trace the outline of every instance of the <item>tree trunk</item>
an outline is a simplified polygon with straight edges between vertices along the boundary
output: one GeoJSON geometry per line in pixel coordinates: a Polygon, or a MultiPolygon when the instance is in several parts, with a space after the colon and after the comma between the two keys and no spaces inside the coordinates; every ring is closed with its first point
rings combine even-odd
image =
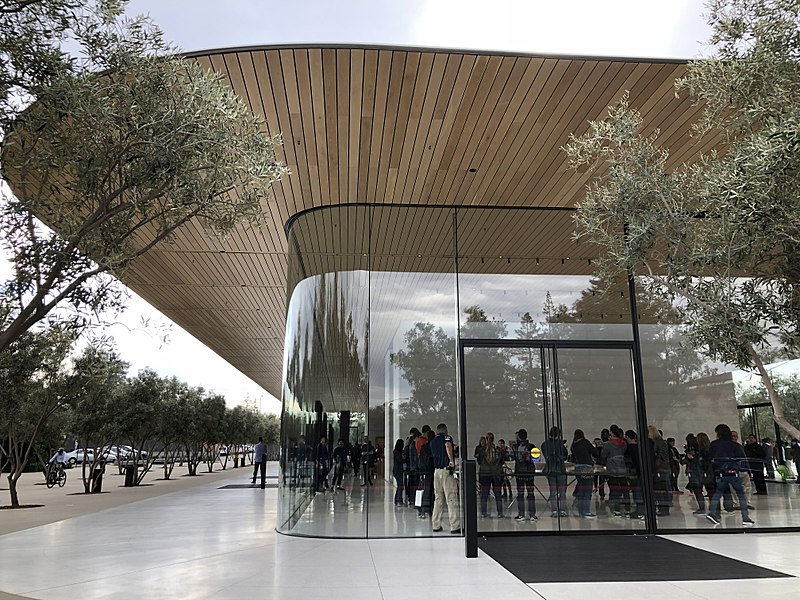
{"type": "Polygon", "coordinates": [[[17,490],[17,478],[14,477],[14,473],[9,473],[8,477],[11,506],[13,508],[18,508],[20,507],[17,490]]]}
{"type": "Polygon", "coordinates": [[[770,374],[766,369],[760,356],[751,345],[748,349],[752,359],[758,370],[761,376],[762,381],[766,388],[773,410],[773,420],[784,430],[790,434],[795,439],[800,439],[800,430],[785,418],[782,402],[773,384],[770,374]]]}

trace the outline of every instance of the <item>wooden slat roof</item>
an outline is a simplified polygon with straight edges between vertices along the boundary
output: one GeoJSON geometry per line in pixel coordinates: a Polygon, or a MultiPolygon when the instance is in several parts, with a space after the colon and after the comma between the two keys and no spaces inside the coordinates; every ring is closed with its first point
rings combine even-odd
{"type": "MultiPolygon", "coordinates": [[[[659,128],[675,165],[709,148],[714,141],[694,142],[688,130],[699,114],[688,99],[675,97],[673,81],[685,72],[685,63],[673,61],[526,56],[442,50],[335,47],[265,47],[194,53],[190,58],[219,74],[266,121],[270,134],[281,134],[284,142],[277,156],[289,166],[290,175],[274,186],[274,197],[265,208],[270,222],[259,231],[242,227],[222,246],[206,237],[198,223],[179,231],[174,244],[162,247],[139,260],[125,277],[131,288],[271,393],[280,395],[287,279],[287,239],[283,225],[294,215],[312,208],[353,203],[435,205],[571,207],[580,199],[589,176],[568,169],[565,153],[560,150],[570,135],[586,132],[587,121],[602,118],[607,107],[629,90],[631,104],[642,112],[647,132],[659,128]]],[[[383,246],[370,248],[372,267],[388,270],[435,271],[433,263],[413,265],[415,255],[435,256],[435,249],[423,247],[442,239],[435,235],[398,235],[399,216],[378,223],[385,235],[383,246]],[[404,263],[386,258],[409,255],[404,263]]],[[[465,268],[480,269],[479,257],[485,254],[533,258],[544,251],[531,236],[514,232],[514,219],[489,222],[493,235],[464,241],[465,268]]],[[[367,253],[368,240],[329,231],[330,221],[321,217],[304,220],[310,273],[330,270],[332,257],[346,250],[354,255],[367,253]]],[[[572,249],[568,220],[562,219],[535,239],[548,241],[547,256],[558,257],[572,249]]]]}

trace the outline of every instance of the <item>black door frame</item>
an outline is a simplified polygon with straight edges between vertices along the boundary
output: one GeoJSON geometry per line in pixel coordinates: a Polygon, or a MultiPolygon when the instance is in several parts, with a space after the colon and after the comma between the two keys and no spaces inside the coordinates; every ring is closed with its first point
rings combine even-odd
{"type": "MultiPolygon", "coordinates": [[[[459,402],[459,442],[463,453],[468,450],[466,421],[468,417],[466,392],[465,353],[466,348],[511,348],[534,349],[542,352],[546,349],[553,349],[555,375],[554,382],[557,396],[560,390],[557,371],[558,365],[558,349],[628,350],[631,355],[631,374],[633,378],[637,427],[640,432],[640,440],[647,439],[647,426],[643,395],[639,393],[643,388],[643,384],[640,380],[641,366],[636,364],[640,358],[635,340],[598,340],[520,339],[458,339],[459,402]]],[[[629,535],[653,534],[657,531],[653,490],[653,481],[645,451],[645,443],[638,443],[639,458],[642,469],[640,475],[646,510],[645,528],[641,530],[574,530],[507,532],[481,532],[483,536],[506,535],[522,535],[533,536],[556,535],[629,535]]],[[[554,404],[560,424],[560,396],[554,404]]],[[[463,497],[475,491],[463,488],[463,497]]],[[[465,515],[465,520],[471,519],[469,515],[465,515]]]]}

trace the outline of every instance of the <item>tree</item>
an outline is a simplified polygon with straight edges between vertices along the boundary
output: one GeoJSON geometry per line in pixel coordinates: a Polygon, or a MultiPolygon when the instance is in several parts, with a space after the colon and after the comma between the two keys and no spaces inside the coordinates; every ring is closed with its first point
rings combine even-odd
{"type": "Polygon", "coordinates": [[[403,374],[411,389],[411,396],[408,402],[402,405],[402,418],[407,422],[419,423],[421,417],[432,423],[444,422],[449,415],[447,410],[455,396],[455,341],[441,328],[429,323],[418,322],[404,335],[405,349],[391,354],[390,361],[402,370],[403,374]]]}
{"type": "Polygon", "coordinates": [[[0,389],[4,390],[0,396],[0,425],[9,446],[3,448],[9,468],[8,479],[11,504],[12,508],[20,508],[20,504],[17,489],[17,483],[29,462],[38,436],[50,418],[67,404],[69,397],[64,394],[64,386],[62,364],[66,358],[73,341],[72,335],[63,328],[54,327],[35,332],[28,332],[16,339],[6,352],[0,353],[0,389]]]}
{"type": "Polygon", "coordinates": [[[275,159],[276,140],[266,135],[263,119],[252,114],[246,103],[223,84],[220,77],[187,60],[163,55],[172,49],[161,41],[160,32],[146,20],[125,21],[119,16],[123,2],[96,1],[88,23],[82,23],[78,2],[45,0],[12,3],[14,21],[0,20],[0,49],[20,57],[4,76],[12,81],[17,71],[33,104],[13,113],[11,122],[3,133],[2,176],[12,186],[16,196],[6,194],[0,207],[0,225],[4,246],[13,261],[14,277],[5,283],[0,318],[0,352],[46,317],[81,328],[101,311],[121,306],[123,296],[110,274],[125,279],[125,270],[134,260],[173,236],[174,232],[192,220],[209,234],[224,237],[240,223],[259,225],[272,183],[287,172],[275,159]],[[28,57],[8,40],[20,27],[44,46],[45,57],[28,57]],[[56,55],[61,32],[68,31],[79,49],[77,59],[56,55]],[[37,11],[55,11],[39,30],[27,23],[38,15],[37,11]],[[48,31],[46,23],[57,20],[59,29],[48,31]],[[41,67],[47,73],[23,72],[41,67]]]}
{"type": "Polygon", "coordinates": [[[782,344],[788,353],[798,351],[800,307],[800,74],[800,4],[795,0],[714,0],[709,3],[714,58],[689,62],[686,76],[677,82],[677,93],[690,95],[694,102],[704,107],[703,117],[695,128],[695,136],[718,136],[725,152],[713,152],[690,163],[668,167],[669,150],[658,145],[658,132],[642,132],[642,119],[625,98],[609,110],[608,119],[592,123],[586,135],[571,140],[566,149],[575,167],[595,173],[576,215],[576,237],[598,245],[604,252],[597,264],[599,277],[625,276],[629,270],[641,275],[652,293],[674,302],[693,346],[709,357],[760,374],[773,407],[775,422],[794,437],[800,437],[798,426],[786,418],[780,396],[764,363],[769,344],[782,344]]]}
{"type": "Polygon", "coordinates": [[[121,360],[115,352],[101,347],[87,346],[74,362],[71,374],[67,377],[67,387],[73,390],[73,397],[70,407],[69,429],[77,439],[79,448],[92,451],[92,459],[91,463],[84,460],[82,464],[82,477],[85,493],[91,492],[91,479],[89,475],[107,459],[116,435],[113,425],[120,406],[124,401],[124,395],[128,363],[121,360]]]}
{"type": "MultiPolygon", "coordinates": [[[[773,384],[783,403],[786,418],[791,422],[800,422],[800,376],[796,375],[781,376],[776,374],[773,378],[773,384]]],[[[739,386],[739,392],[737,400],[739,405],[748,405],[769,402],[768,392],[764,386],[739,386]]],[[[771,420],[767,423],[766,414],[760,411],[755,411],[754,417],[756,418],[759,432],[770,432],[773,428],[771,420]]],[[[750,433],[743,430],[743,434],[750,433]]]]}
{"type": "Polygon", "coordinates": [[[122,442],[134,449],[128,456],[118,455],[118,459],[127,461],[135,470],[136,476],[134,484],[139,485],[153,465],[158,453],[154,451],[155,442],[158,438],[160,424],[164,414],[163,394],[166,382],[150,369],[143,369],[126,383],[114,414],[113,430],[118,443],[122,442]]]}
{"type": "Polygon", "coordinates": [[[161,447],[160,454],[163,459],[163,472],[165,480],[169,480],[173,471],[177,459],[182,449],[183,428],[187,417],[186,405],[181,401],[181,396],[187,392],[189,386],[173,377],[163,382],[164,386],[162,390],[162,416],[158,428],[157,438],[161,447]]]}

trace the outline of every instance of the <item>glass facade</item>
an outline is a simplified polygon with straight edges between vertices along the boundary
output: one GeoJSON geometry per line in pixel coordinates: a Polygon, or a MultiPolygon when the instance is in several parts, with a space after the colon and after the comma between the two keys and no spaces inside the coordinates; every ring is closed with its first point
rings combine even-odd
{"type": "MultiPolygon", "coordinates": [[[[628,282],[599,281],[593,275],[593,248],[572,240],[572,210],[387,205],[343,205],[302,213],[289,226],[288,306],[284,364],[281,475],[279,482],[279,532],[325,537],[397,537],[449,535],[465,521],[460,461],[474,458],[478,467],[477,507],[479,532],[647,531],[700,530],[713,527],[699,512],[713,488],[713,476],[698,480],[700,456],[690,435],[705,432],[713,439],[715,426],[722,421],[745,436],[756,433],[762,453],[769,445],[773,457],[749,460],[751,515],[759,527],[800,527],[800,499],[794,486],[774,482],[768,475],[781,455],[775,429],[769,432],[769,406],[744,403],[736,369],[707,361],[689,347],[673,307],[638,286],[639,346],[635,339],[628,282]],[[434,469],[446,438],[435,436],[438,424],[446,425],[456,456],[454,472],[434,469]],[[453,482],[460,490],[455,502],[447,487],[453,482]]],[[[741,528],[739,512],[724,513],[722,528],[741,528]]]]}

